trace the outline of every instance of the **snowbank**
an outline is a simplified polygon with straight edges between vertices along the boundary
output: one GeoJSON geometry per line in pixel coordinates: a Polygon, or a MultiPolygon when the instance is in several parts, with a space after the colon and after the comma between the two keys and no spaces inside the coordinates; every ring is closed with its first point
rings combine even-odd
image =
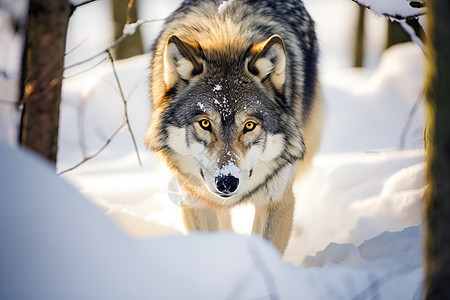
{"type": "Polygon", "coordinates": [[[385,233],[379,237],[363,243],[358,249],[332,245],[314,258],[309,258],[309,265],[325,265],[324,261],[335,263],[347,262],[341,266],[321,268],[298,268],[283,262],[275,248],[258,237],[246,237],[232,233],[197,233],[188,237],[178,236],[146,240],[133,238],[123,233],[100,209],[78,194],[71,186],[55,175],[53,168],[30,153],[15,150],[0,142],[0,163],[8,175],[0,183],[2,206],[0,210],[0,262],[2,266],[0,286],[0,299],[11,299],[248,299],[267,298],[290,299],[317,299],[334,297],[347,298],[380,296],[384,299],[408,299],[421,292],[419,286],[422,279],[418,246],[420,242],[420,228],[411,228],[395,234],[385,233]],[[347,251],[352,256],[368,260],[364,268],[345,258],[347,251]],[[408,258],[395,260],[406,253],[412,253],[408,258]]]}
{"type": "Polygon", "coordinates": [[[386,230],[396,231],[401,230],[405,227],[420,224],[422,220],[421,207],[424,191],[424,175],[423,152],[419,150],[407,151],[386,151],[374,153],[358,153],[334,155],[320,155],[315,161],[309,175],[295,184],[294,191],[297,199],[293,235],[285,255],[285,259],[299,265],[306,255],[311,255],[327,246],[330,242],[359,244],[363,241],[377,235],[386,230]]]}

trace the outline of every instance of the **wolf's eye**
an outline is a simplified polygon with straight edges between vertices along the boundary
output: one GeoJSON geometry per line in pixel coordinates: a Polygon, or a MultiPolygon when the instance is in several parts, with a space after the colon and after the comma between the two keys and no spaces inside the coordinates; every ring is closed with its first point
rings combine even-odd
{"type": "Polygon", "coordinates": [[[199,123],[202,129],[209,131],[211,131],[211,125],[209,121],[205,119],[204,119],[200,121],[199,122],[199,123]]]}
{"type": "Polygon", "coordinates": [[[244,127],[244,133],[250,132],[250,131],[254,130],[254,129],[256,126],[257,125],[253,122],[250,121],[246,123],[244,127]]]}

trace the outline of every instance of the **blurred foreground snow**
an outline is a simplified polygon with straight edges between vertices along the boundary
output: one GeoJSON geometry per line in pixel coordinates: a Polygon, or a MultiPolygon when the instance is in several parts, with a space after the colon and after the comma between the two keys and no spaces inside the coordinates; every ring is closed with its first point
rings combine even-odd
{"type": "Polygon", "coordinates": [[[258,237],[246,237],[232,233],[198,233],[188,236],[175,236],[163,238],[140,239],[124,234],[111,220],[66,182],[54,174],[53,168],[30,153],[15,150],[0,142],[0,163],[9,175],[0,182],[2,205],[0,212],[0,262],[1,266],[0,299],[267,299],[350,299],[355,298],[412,299],[421,295],[422,270],[420,249],[421,239],[420,227],[411,227],[399,233],[384,233],[378,237],[365,242],[359,246],[330,244],[325,250],[305,260],[304,264],[323,268],[299,268],[282,261],[275,248],[258,237]]]}

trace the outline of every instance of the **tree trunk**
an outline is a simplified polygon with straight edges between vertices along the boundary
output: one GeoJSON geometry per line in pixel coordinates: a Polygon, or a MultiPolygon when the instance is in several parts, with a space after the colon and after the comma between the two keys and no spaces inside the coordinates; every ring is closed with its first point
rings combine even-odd
{"type": "Polygon", "coordinates": [[[424,206],[426,227],[426,290],[425,295],[426,299],[450,299],[450,116],[450,8],[450,0],[431,0],[426,3],[429,9],[428,22],[429,37],[428,42],[428,74],[426,91],[428,106],[428,119],[429,125],[427,155],[427,179],[429,187],[424,206]]]}
{"type": "Polygon", "coordinates": [[[356,29],[357,30],[354,48],[354,67],[362,67],[363,65],[364,56],[364,52],[365,20],[365,14],[366,8],[362,6],[359,6],[358,15],[358,21],[356,29]]]}
{"type": "MultiPolygon", "coordinates": [[[[112,0],[113,6],[113,15],[115,26],[115,39],[119,38],[122,34],[123,27],[127,23],[133,23],[137,21],[137,0],[112,0]]],[[[118,59],[122,59],[131,57],[137,55],[143,54],[143,49],[140,28],[137,28],[136,32],[132,35],[127,37],[115,50],[115,57],[118,59]]]]}
{"type": "Polygon", "coordinates": [[[22,97],[21,103],[24,104],[20,132],[20,142],[24,147],[32,149],[53,163],[56,164],[58,133],[60,97],[68,21],[71,13],[71,7],[68,0],[30,0],[28,27],[25,44],[24,75],[22,97]]]}

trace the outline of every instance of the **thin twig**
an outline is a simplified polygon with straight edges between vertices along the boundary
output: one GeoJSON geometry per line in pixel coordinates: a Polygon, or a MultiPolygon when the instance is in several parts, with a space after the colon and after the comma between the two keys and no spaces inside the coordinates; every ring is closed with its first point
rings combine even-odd
{"type": "Polygon", "coordinates": [[[402,131],[402,132],[400,140],[400,149],[404,149],[406,141],[407,134],[409,129],[411,125],[412,120],[419,106],[422,101],[422,93],[420,93],[415,102],[409,113],[407,121],[402,131]]]}
{"type": "Polygon", "coordinates": [[[77,108],[78,114],[77,123],[78,121],[78,137],[80,149],[83,156],[84,157],[88,157],[87,150],[85,136],[85,121],[86,99],[88,97],[82,97],[79,103],[77,108]]]}
{"type": "Polygon", "coordinates": [[[136,153],[138,159],[139,165],[143,166],[142,165],[139,153],[133,132],[130,125],[128,115],[127,106],[127,102],[124,95],[115,67],[114,60],[110,51],[108,51],[108,55],[111,62],[112,67],[114,76],[116,80],[124,106],[124,114],[126,123],[128,127],[136,153]]]}
{"type": "Polygon", "coordinates": [[[69,55],[77,49],[86,42],[89,38],[89,36],[88,36],[79,43],[76,45],[70,50],[64,54],[64,56],[68,56],[69,55]]]}
{"type": "Polygon", "coordinates": [[[24,96],[19,102],[16,106],[20,106],[25,104],[30,100],[28,99],[37,98],[47,95],[59,82],[58,78],[53,78],[44,89],[36,93],[36,89],[38,82],[39,81],[35,80],[26,85],[25,92],[26,92],[24,96]]]}
{"type": "Polygon", "coordinates": [[[90,67],[86,69],[80,71],[76,73],[72,74],[68,76],[63,76],[63,79],[67,79],[80,75],[93,69],[100,65],[108,59],[108,58],[104,57],[106,58],[101,59],[101,60],[90,67]]]}
{"type": "MultiPolygon", "coordinates": [[[[57,174],[61,175],[73,170],[100,154],[110,143],[120,130],[127,124],[137,156],[140,165],[142,165],[136,141],[129,122],[127,107],[127,102],[116,71],[113,58],[111,54],[111,50],[118,46],[126,38],[134,33],[130,34],[127,32],[123,32],[122,36],[112,43],[108,48],[84,60],[65,67],[65,70],[84,64],[106,53],[109,59],[110,59],[113,71],[124,106],[124,120],[118,129],[111,135],[100,149],[91,156],[84,156],[83,160],[74,166],[57,174]]],[[[197,0],[192,4],[176,11],[167,17],[166,18],[150,20],[138,20],[134,25],[139,28],[143,24],[153,22],[164,21],[170,18],[184,10],[197,4],[201,0],[197,0]]],[[[69,77],[75,76],[97,66],[105,60],[106,60],[106,57],[92,67],[70,76],[69,77]]],[[[76,8],[95,1],[96,0],[90,0],[73,7],[74,11],[76,8]]],[[[129,4],[132,4],[133,0],[130,0],[129,4]]],[[[132,23],[127,25],[133,25],[132,23]]]]}
{"type": "MultiPolygon", "coordinates": [[[[89,156],[87,153],[85,141],[84,114],[86,99],[82,97],[81,102],[78,107],[78,113],[79,143],[82,155],[83,155],[83,159],[78,163],[72,167],[59,173],[58,175],[64,174],[77,168],[82,165],[89,160],[97,156],[109,145],[112,140],[117,134],[127,123],[125,117],[124,119],[119,127],[113,133],[110,137],[104,137],[106,140],[105,144],[96,152],[92,155],[89,156]]],[[[110,84],[113,89],[120,95],[120,90],[115,87],[111,82],[105,80],[106,83],[110,84]]],[[[102,133],[102,137],[104,136],[102,133]]]]}
{"type": "Polygon", "coordinates": [[[88,161],[93,158],[99,155],[110,143],[117,134],[126,124],[125,119],[121,124],[113,133],[107,140],[103,146],[93,154],[89,156],[83,158],[83,160],[72,167],[61,172],[57,174],[59,176],[64,174],[75,169],[88,161]]]}
{"type": "Polygon", "coordinates": [[[137,89],[140,84],[142,84],[142,82],[137,81],[131,88],[126,98],[129,99],[130,99],[133,94],[137,89]]]}
{"type": "MultiPolygon", "coordinates": [[[[125,40],[126,38],[134,33],[130,34],[127,32],[123,32],[123,34],[108,47],[104,50],[94,55],[83,60],[65,67],[64,69],[67,70],[72,68],[86,63],[102,55],[107,54],[125,40]]],[[[132,24],[125,24],[128,25],[135,25],[137,28],[144,24],[155,22],[157,22],[164,21],[185,10],[197,4],[200,0],[197,0],[192,4],[188,6],[182,8],[176,11],[167,17],[165,18],[149,20],[139,20],[136,22],[132,24]]]]}
{"type": "Polygon", "coordinates": [[[125,24],[130,24],[131,22],[131,18],[130,13],[131,15],[131,10],[134,4],[134,0],[129,0],[127,7],[126,14],[126,20],[125,24]]]}
{"type": "Polygon", "coordinates": [[[41,83],[43,79],[47,76],[54,65],[58,62],[58,57],[56,56],[51,59],[51,60],[41,71],[38,77],[34,80],[26,83],[25,90],[23,97],[19,101],[17,105],[18,106],[24,105],[28,102],[30,98],[37,98],[47,93],[58,83],[58,79],[54,78],[48,83],[46,83],[46,87],[42,90],[38,91],[36,89],[39,83],[41,83]]]}
{"type": "Polygon", "coordinates": [[[63,68],[65,69],[63,70],[67,70],[77,66],[82,65],[104,54],[107,52],[107,49],[112,49],[111,46],[104,50],[88,58],[70,65],[63,68]]]}
{"type": "Polygon", "coordinates": [[[425,55],[427,54],[426,47],[426,36],[423,29],[420,24],[417,17],[413,19],[409,19],[400,21],[395,21],[400,24],[405,32],[410,36],[411,40],[417,44],[421,49],[425,55]]]}

